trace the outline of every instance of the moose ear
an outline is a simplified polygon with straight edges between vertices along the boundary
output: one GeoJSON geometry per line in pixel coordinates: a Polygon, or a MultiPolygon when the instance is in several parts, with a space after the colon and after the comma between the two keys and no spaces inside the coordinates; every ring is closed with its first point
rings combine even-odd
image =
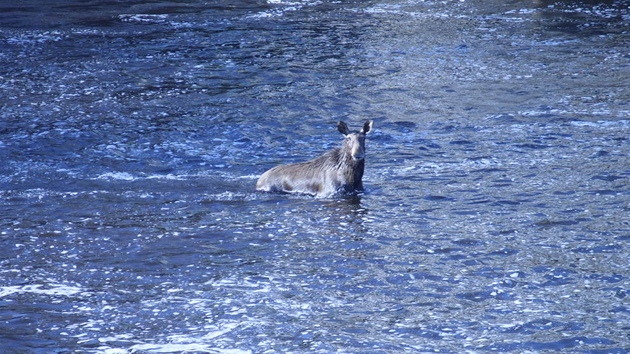
{"type": "Polygon", "coordinates": [[[337,127],[340,133],[341,133],[344,135],[346,135],[350,133],[350,131],[346,123],[340,120],[337,126],[337,127]]]}
{"type": "Polygon", "coordinates": [[[362,129],[361,132],[362,134],[366,134],[372,130],[373,120],[367,120],[364,124],[362,129]]]}

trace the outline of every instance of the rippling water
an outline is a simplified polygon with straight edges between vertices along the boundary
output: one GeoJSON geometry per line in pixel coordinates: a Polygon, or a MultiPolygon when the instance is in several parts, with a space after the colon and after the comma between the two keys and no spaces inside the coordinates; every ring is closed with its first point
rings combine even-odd
{"type": "Polygon", "coordinates": [[[545,352],[625,353],[630,349],[630,218],[630,31],[629,1],[369,1],[234,1],[222,2],[88,2],[56,1],[46,5],[31,1],[0,5],[0,190],[0,347],[3,352],[163,353],[168,352],[252,353],[275,352],[545,352]],[[334,125],[342,118],[356,128],[365,119],[376,120],[367,142],[366,192],[356,197],[328,199],[258,193],[253,190],[257,176],[274,165],[310,159],[341,142],[334,125]]]}

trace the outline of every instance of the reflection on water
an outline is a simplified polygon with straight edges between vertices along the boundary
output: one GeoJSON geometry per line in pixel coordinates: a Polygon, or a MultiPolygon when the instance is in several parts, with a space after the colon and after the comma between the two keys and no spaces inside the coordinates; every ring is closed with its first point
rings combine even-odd
{"type": "Polygon", "coordinates": [[[630,120],[628,2],[480,2],[387,1],[358,3],[303,0],[247,3],[161,2],[19,3],[0,7],[0,167],[0,347],[7,352],[311,352],[544,351],[625,352],[628,347],[628,243],[630,120]],[[358,121],[377,119],[376,129],[367,139],[365,194],[335,199],[260,193],[253,190],[257,176],[274,165],[306,160],[338,145],[337,120],[358,121]]]}

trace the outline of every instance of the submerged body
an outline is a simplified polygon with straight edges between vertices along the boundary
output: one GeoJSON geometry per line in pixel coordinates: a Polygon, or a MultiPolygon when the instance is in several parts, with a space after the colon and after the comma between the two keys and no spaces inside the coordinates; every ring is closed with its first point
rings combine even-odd
{"type": "Polygon", "coordinates": [[[340,193],[351,193],[363,190],[362,180],[365,164],[365,136],[371,129],[373,121],[367,120],[360,132],[352,133],[344,122],[338,122],[338,130],[346,136],[342,147],[334,149],[312,160],[306,162],[277,166],[265,172],[257,182],[256,189],[260,191],[310,194],[320,197],[325,197],[340,193]]]}

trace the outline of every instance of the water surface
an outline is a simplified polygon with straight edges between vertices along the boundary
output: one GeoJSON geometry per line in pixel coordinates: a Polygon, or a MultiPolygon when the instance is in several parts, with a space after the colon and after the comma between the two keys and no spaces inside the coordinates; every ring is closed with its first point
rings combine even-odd
{"type": "Polygon", "coordinates": [[[0,5],[0,229],[0,346],[4,352],[162,353],[167,352],[251,353],[278,352],[548,352],[622,353],[630,350],[629,261],[630,163],[630,15],[628,2],[350,1],[276,1],[244,2],[86,2],[55,1],[47,5],[32,1],[0,5]],[[367,142],[366,192],[357,196],[325,199],[254,192],[256,177],[277,164],[307,160],[341,143],[335,124],[342,119],[357,129],[366,118],[376,120],[367,142]]]}

